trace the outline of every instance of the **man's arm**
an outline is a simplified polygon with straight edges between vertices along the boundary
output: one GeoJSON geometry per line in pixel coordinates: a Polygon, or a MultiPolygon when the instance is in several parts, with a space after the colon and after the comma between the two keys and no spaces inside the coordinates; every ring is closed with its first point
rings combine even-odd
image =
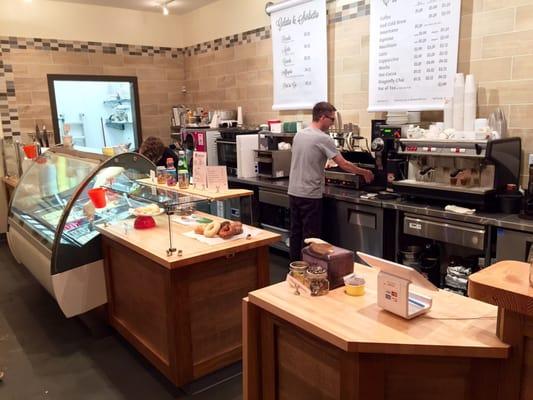
{"type": "Polygon", "coordinates": [[[338,153],[333,159],[333,160],[342,170],[353,173],[363,176],[366,183],[372,182],[374,178],[373,172],[367,169],[361,168],[346,160],[342,155],[343,154],[338,153]]]}

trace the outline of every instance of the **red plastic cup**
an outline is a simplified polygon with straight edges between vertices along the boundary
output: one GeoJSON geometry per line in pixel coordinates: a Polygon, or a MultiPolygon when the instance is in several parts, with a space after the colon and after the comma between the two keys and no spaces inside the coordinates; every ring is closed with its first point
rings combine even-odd
{"type": "Polygon", "coordinates": [[[34,145],[27,145],[22,147],[25,154],[28,159],[33,159],[37,158],[37,147],[34,145]]]}
{"type": "Polygon", "coordinates": [[[104,208],[106,205],[106,196],[105,194],[106,192],[104,188],[93,188],[88,191],[88,195],[95,208],[104,208]]]}

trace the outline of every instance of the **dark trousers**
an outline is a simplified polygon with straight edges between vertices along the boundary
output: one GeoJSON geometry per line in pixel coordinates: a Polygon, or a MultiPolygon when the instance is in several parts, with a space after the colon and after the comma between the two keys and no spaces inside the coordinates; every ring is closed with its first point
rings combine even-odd
{"type": "Polygon", "coordinates": [[[304,239],[314,237],[320,238],[322,231],[322,199],[312,199],[293,196],[289,196],[290,204],[290,261],[301,260],[301,251],[304,245],[304,239]]]}

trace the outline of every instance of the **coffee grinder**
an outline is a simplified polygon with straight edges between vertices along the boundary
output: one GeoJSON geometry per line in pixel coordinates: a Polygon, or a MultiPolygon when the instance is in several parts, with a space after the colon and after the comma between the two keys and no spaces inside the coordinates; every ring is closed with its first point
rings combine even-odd
{"type": "Polygon", "coordinates": [[[372,120],[372,136],[371,149],[375,155],[375,162],[376,166],[374,172],[375,176],[374,185],[381,186],[382,190],[387,189],[388,192],[392,192],[392,182],[403,179],[405,174],[405,159],[398,155],[397,149],[399,145],[398,140],[401,136],[401,126],[396,126],[386,125],[384,120],[372,120]]]}

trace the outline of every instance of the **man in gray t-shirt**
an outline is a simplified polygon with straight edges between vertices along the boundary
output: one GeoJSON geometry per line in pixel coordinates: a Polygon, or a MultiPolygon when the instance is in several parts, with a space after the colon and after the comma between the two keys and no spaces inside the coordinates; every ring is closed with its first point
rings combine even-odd
{"type": "Polygon", "coordinates": [[[316,103],[313,109],[313,120],[310,126],[298,132],[294,137],[292,149],[292,156],[288,192],[290,199],[291,227],[290,232],[290,256],[292,261],[301,259],[301,250],[303,246],[303,240],[310,237],[321,237],[322,201],[325,177],[325,164],[328,159],[332,159],[342,170],[362,175],[366,182],[370,182],[374,179],[372,172],[358,167],[346,160],[336,148],[334,141],[326,132],[334,122],[336,109],[330,104],[326,102],[316,103]]]}

